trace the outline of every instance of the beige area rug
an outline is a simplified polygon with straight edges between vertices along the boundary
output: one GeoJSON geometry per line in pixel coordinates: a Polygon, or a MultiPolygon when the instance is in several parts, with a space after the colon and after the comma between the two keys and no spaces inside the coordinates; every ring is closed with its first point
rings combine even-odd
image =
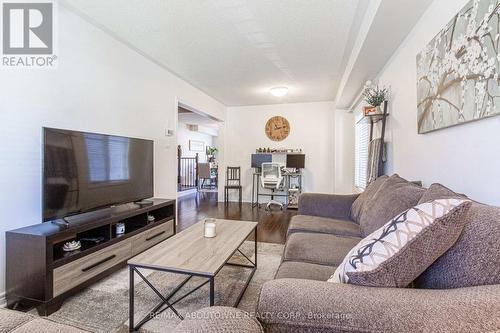
{"type": "MultiPolygon", "coordinates": [[[[65,301],[61,309],[47,318],[53,321],[74,326],[92,332],[106,333],[113,332],[128,332],[129,290],[129,273],[127,267],[79,293],[65,301]]],[[[283,248],[282,244],[258,243],[258,267],[238,307],[251,313],[255,311],[260,290],[264,282],[272,280],[280,264],[283,248]]],[[[225,266],[215,278],[215,306],[232,306],[243,287],[250,270],[233,266],[225,266]]],[[[135,323],[145,316],[161,300],[136,273],[135,278],[135,323]]],[[[209,305],[209,288],[207,284],[175,305],[176,309],[183,315],[193,312],[209,305]]],[[[140,270],[156,288],[165,295],[175,288],[186,276],[168,273],[140,270]]],[[[151,320],[141,328],[140,332],[171,332],[181,320],[170,310],[166,310],[159,316],[151,320]]],[[[177,295],[182,296],[184,291],[188,291],[207,280],[202,278],[193,277],[177,295]]],[[[245,242],[241,249],[247,255],[251,255],[253,261],[253,242],[245,242]]],[[[232,258],[230,262],[245,262],[244,258],[237,254],[232,258]]],[[[176,301],[177,296],[171,300],[176,301]]]]}

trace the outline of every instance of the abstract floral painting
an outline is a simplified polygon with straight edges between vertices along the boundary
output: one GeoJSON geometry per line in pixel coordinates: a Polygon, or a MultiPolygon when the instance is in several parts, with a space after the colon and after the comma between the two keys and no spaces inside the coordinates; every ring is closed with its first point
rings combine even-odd
{"type": "Polygon", "coordinates": [[[418,120],[418,133],[424,133],[500,114],[500,0],[471,0],[427,46],[417,57],[418,120]]]}

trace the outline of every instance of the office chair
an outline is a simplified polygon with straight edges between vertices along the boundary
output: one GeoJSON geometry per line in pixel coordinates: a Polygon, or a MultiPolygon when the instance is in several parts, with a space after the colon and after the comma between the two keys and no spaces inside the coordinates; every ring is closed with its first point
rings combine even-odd
{"type": "MultiPolygon", "coordinates": [[[[262,167],[261,182],[263,188],[270,189],[274,193],[275,190],[282,190],[283,178],[281,174],[281,168],[280,164],[276,163],[262,163],[262,167]]],[[[267,203],[266,208],[270,209],[272,205],[276,205],[283,209],[283,203],[275,200],[271,194],[271,200],[267,203]]]]}

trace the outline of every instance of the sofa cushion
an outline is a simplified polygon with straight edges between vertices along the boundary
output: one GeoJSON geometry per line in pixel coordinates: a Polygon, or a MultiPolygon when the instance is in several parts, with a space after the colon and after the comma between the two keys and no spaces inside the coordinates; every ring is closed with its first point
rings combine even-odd
{"type": "Polygon", "coordinates": [[[359,237],[361,234],[359,225],[351,221],[337,219],[333,219],[313,216],[301,215],[292,216],[288,230],[288,235],[298,232],[320,233],[331,234],[342,236],[350,236],[359,237]]]}
{"type": "Polygon", "coordinates": [[[34,316],[18,311],[9,310],[9,309],[0,308],[0,333],[9,332],[20,326],[25,323],[34,319],[34,316]]]}
{"type": "Polygon", "coordinates": [[[348,333],[383,333],[471,333],[500,332],[500,286],[483,286],[443,290],[420,290],[412,288],[377,288],[299,279],[279,279],[266,282],[262,287],[257,310],[257,314],[267,333],[285,332],[300,333],[348,333]],[[275,314],[292,314],[287,316],[275,314]]]}
{"type": "Polygon", "coordinates": [[[54,322],[47,319],[38,318],[24,324],[20,326],[16,329],[11,332],[14,333],[31,333],[35,332],[40,333],[83,333],[88,332],[78,328],[67,325],[54,322]]]}
{"type": "Polygon", "coordinates": [[[467,223],[461,235],[455,244],[420,276],[415,282],[416,288],[442,289],[468,287],[473,286],[500,284],[500,208],[477,203],[473,203],[466,218],[467,223]]]}
{"type": "Polygon", "coordinates": [[[350,214],[352,220],[359,224],[365,203],[370,201],[383,183],[388,179],[388,176],[381,176],[375,180],[375,181],[368,185],[366,189],[362,192],[354,202],[351,207],[351,216],[350,214]]]}
{"type": "Polygon", "coordinates": [[[342,237],[328,234],[310,233],[292,233],[288,239],[285,248],[283,258],[284,261],[295,261],[313,263],[333,266],[337,266],[341,263],[345,256],[361,239],[357,237],[342,237]]]}
{"type": "Polygon", "coordinates": [[[391,219],[405,211],[417,205],[422,196],[426,190],[423,188],[396,175],[393,175],[380,185],[380,187],[371,200],[364,203],[362,213],[360,219],[360,224],[362,236],[366,236],[381,227],[391,219]]]}
{"type": "Polygon", "coordinates": [[[424,203],[412,208],[396,217],[364,239],[351,250],[329,281],[377,287],[406,287],[437,259],[451,247],[458,238],[466,222],[465,216],[471,204],[469,200],[453,199],[441,199],[427,203],[424,203]]]}
{"type": "Polygon", "coordinates": [[[46,318],[28,314],[23,312],[0,308],[0,333],[5,333],[9,332],[16,333],[31,333],[35,332],[40,333],[81,333],[88,332],[75,327],[54,322],[46,318]]]}
{"type": "Polygon", "coordinates": [[[463,198],[467,199],[468,197],[466,195],[457,193],[448,188],[443,185],[438,183],[434,183],[426,190],[419,201],[419,204],[422,203],[428,202],[439,199],[458,198],[463,198]]]}
{"type": "Polygon", "coordinates": [[[275,279],[287,278],[304,279],[311,280],[324,281],[330,277],[334,272],[336,268],[335,266],[331,266],[315,264],[300,262],[288,261],[284,261],[280,266],[276,274],[275,279]]]}

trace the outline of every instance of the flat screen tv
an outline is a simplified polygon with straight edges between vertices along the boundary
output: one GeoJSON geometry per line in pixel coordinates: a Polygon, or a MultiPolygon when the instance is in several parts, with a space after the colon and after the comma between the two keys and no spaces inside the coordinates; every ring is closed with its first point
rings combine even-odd
{"type": "Polygon", "coordinates": [[[286,162],[286,166],[287,168],[304,169],[305,167],[305,155],[303,154],[287,154],[286,162]]]}
{"type": "Polygon", "coordinates": [[[43,222],[50,221],[115,205],[142,200],[153,196],[153,141],[141,139],[49,128],[43,128],[43,222]]]}
{"type": "Polygon", "coordinates": [[[259,153],[257,154],[252,154],[251,157],[251,167],[254,168],[261,168],[263,162],[264,163],[268,163],[272,162],[272,155],[270,154],[259,153]]]}

